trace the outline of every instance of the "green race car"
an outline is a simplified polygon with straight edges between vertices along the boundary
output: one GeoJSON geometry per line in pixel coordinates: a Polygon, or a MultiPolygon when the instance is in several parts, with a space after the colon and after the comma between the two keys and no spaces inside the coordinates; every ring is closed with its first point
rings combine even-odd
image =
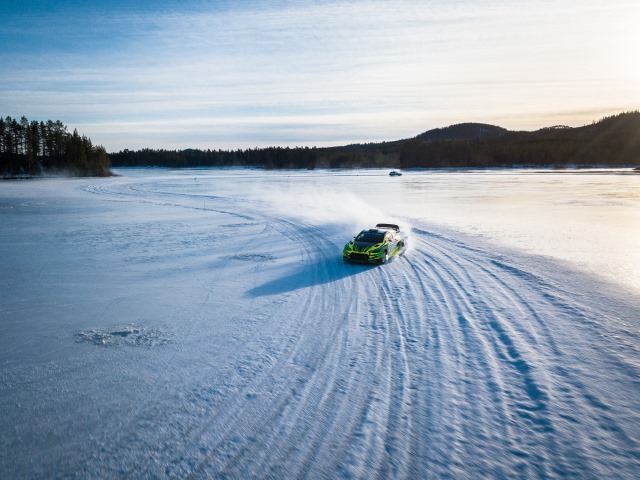
{"type": "Polygon", "coordinates": [[[363,230],[351,241],[346,244],[343,250],[343,260],[348,261],[370,263],[379,263],[384,264],[392,257],[403,254],[406,249],[407,243],[407,239],[401,233],[398,225],[390,224],[377,224],[375,228],[363,230]]]}

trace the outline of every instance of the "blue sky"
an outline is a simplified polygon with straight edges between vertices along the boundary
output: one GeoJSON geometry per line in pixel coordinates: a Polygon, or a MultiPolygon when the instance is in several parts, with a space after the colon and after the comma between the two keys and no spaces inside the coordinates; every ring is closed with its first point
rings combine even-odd
{"type": "Polygon", "coordinates": [[[557,124],[580,126],[607,115],[640,108],[640,2],[635,0],[449,1],[392,0],[388,1],[178,1],[0,0],[0,115],[26,116],[31,120],[60,120],[112,151],[142,148],[248,148],[275,145],[324,146],[408,138],[432,128],[468,121],[491,123],[512,129],[530,130],[557,124]]]}

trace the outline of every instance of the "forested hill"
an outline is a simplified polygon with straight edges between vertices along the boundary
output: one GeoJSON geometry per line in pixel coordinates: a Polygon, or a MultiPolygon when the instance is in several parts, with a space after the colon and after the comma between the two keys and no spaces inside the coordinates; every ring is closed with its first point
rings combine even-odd
{"type": "Polygon", "coordinates": [[[605,118],[586,126],[574,128],[563,126],[554,126],[531,132],[521,131],[510,131],[494,126],[479,124],[463,124],[424,133],[415,138],[404,141],[399,153],[399,167],[462,167],[523,166],[559,167],[568,166],[640,166],[640,112],[634,111],[605,118]]]}
{"type": "Polygon", "coordinates": [[[109,155],[114,166],[158,166],[181,167],[224,166],[249,166],[267,168],[346,168],[369,167],[413,168],[538,166],[543,167],[584,166],[640,166],[640,112],[634,111],[605,118],[590,125],[575,128],[560,126],[545,128],[533,132],[508,130],[497,126],[477,123],[465,123],[427,131],[413,138],[388,142],[321,148],[295,147],[274,147],[243,150],[160,150],[146,149],[135,151],[126,150],[109,155]]]}
{"type": "Polygon", "coordinates": [[[0,117],[0,174],[5,178],[14,178],[18,176],[35,176],[45,174],[79,176],[110,176],[111,162],[103,146],[94,146],[89,138],[79,135],[77,131],[69,133],[66,126],[60,121],[29,121],[24,115],[19,121],[8,116],[4,118],[0,117]]]}
{"type": "Polygon", "coordinates": [[[427,141],[442,140],[467,140],[500,136],[509,132],[505,128],[497,126],[479,123],[465,123],[453,125],[448,127],[430,130],[421,134],[416,137],[417,140],[427,141]]]}

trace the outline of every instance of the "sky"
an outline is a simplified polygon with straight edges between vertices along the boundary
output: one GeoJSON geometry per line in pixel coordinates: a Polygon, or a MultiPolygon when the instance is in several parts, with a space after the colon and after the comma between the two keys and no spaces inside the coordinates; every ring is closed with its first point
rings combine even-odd
{"type": "Polygon", "coordinates": [[[229,149],[274,146],[323,146],[386,141],[413,137],[427,130],[469,121],[493,124],[516,130],[531,130],[554,125],[582,126],[612,114],[640,109],[640,8],[638,0],[484,0],[291,1],[113,0],[0,0],[0,115],[33,120],[59,120],[110,151],[145,148],[194,148],[229,149]]]}

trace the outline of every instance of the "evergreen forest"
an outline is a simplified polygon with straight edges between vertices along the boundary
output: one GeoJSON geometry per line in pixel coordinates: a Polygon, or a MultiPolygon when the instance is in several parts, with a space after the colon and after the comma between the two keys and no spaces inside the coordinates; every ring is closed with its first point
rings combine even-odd
{"type": "Polygon", "coordinates": [[[23,115],[19,121],[9,116],[4,118],[0,117],[0,173],[5,178],[29,177],[43,175],[94,176],[110,176],[111,162],[103,146],[94,146],[89,138],[79,135],[76,129],[70,134],[62,121],[30,121],[23,115]]]}

